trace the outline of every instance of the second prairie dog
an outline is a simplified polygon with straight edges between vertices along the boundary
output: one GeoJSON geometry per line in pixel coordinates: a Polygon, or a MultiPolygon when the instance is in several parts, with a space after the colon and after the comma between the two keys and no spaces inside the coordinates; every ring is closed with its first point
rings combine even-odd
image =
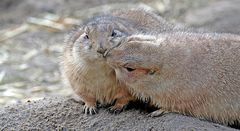
{"type": "MultiPolygon", "coordinates": [[[[136,23],[138,27],[143,27],[143,32],[152,33],[156,33],[168,31],[175,30],[180,30],[183,28],[174,27],[176,26],[169,23],[160,16],[152,12],[138,9],[132,9],[130,10],[119,10],[113,11],[112,15],[118,17],[124,18],[130,20],[135,22],[133,23],[136,23]]],[[[138,29],[140,31],[137,32],[134,33],[141,33],[140,30],[138,29]]]]}
{"type": "Polygon", "coordinates": [[[116,77],[128,87],[133,95],[143,100],[147,100],[160,109],[152,113],[153,116],[168,112],[176,112],[210,120],[225,124],[231,124],[235,121],[240,122],[240,36],[228,34],[211,34],[177,32],[173,33],[163,33],[155,36],[151,35],[135,35],[127,37],[125,41],[110,51],[106,58],[109,65],[115,69],[116,73],[116,77]]]}
{"type": "Polygon", "coordinates": [[[76,31],[70,34],[66,39],[66,43],[64,51],[63,60],[63,73],[70,86],[71,86],[76,95],[76,100],[85,102],[84,108],[84,112],[87,113],[92,114],[96,113],[96,103],[98,102],[101,104],[111,104],[116,100],[114,106],[110,108],[113,111],[120,111],[127,105],[129,101],[134,99],[129,92],[127,88],[116,79],[114,70],[107,65],[106,61],[103,57],[102,53],[105,52],[105,49],[113,45],[119,41],[124,36],[138,32],[149,32],[153,31],[153,28],[149,28],[152,22],[148,24],[147,21],[151,21],[159,19],[158,24],[155,23],[155,28],[159,31],[171,30],[172,26],[162,19],[154,14],[153,13],[142,10],[135,11],[134,13],[128,14],[128,12],[133,10],[127,10],[118,14],[127,14],[122,17],[113,16],[109,15],[96,17],[90,20],[76,31]],[[143,24],[139,23],[139,20],[132,19],[133,15],[138,16],[145,17],[143,24]]]}

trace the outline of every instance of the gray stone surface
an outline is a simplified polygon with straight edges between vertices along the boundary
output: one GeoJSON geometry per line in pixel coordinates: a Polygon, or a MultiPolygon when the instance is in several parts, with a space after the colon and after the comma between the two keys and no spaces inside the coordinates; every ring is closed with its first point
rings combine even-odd
{"type": "Polygon", "coordinates": [[[217,124],[194,118],[177,114],[167,114],[160,117],[148,117],[146,113],[141,112],[137,109],[130,109],[121,113],[121,114],[116,115],[108,113],[105,109],[100,109],[99,114],[93,115],[86,115],[81,113],[82,108],[83,106],[77,103],[70,99],[63,97],[52,97],[37,101],[33,101],[21,104],[16,105],[8,106],[4,108],[0,108],[0,130],[102,130],[124,130],[122,131],[131,130],[139,130],[137,131],[146,130],[155,130],[178,131],[183,130],[190,131],[200,131],[198,130],[207,131],[234,131],[234,129],[217,124]]]}

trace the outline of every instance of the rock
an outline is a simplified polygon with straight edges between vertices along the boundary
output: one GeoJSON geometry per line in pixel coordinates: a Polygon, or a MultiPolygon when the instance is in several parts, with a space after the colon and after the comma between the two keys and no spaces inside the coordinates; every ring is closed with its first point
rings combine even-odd
{"type": "Polygon", "coordinates": [[[104,109],[100,109],[99,114],[93,115],[86,115],[81,113],[82,107],[79,103],[77,103],[70,99],[65,97],[53,97],[47,98],[37,101],[29,101],[26,103],[15,105],[8,106],[0,109],[0,130],[39,130],[195,130],[224,131],[234,131],[234,129],[217,124],[178,114],[167,114],[163,116],[159,117],[147,117],[147,113],[140,113],[136,109],[132,109],[122,112],[121,114],[115,115],[109,113],[104,109]]]}

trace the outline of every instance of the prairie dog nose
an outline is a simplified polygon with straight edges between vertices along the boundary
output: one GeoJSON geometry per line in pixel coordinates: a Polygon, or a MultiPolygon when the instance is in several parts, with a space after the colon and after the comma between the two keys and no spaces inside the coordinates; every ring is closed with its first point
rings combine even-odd
{"type": "Polygon", "coordinates": [[[98,53],[103,54],[105,53],[106,49],[104,49],[103,44],[101,41],[99,44],[98,42],[98,44],[97,48],[98,46],[97,51],[98,53]]]}

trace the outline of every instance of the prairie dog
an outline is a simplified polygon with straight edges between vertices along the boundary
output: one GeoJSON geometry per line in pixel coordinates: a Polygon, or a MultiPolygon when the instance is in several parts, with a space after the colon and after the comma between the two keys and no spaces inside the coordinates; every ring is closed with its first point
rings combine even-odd
{"type": "Polygon", "coordinates": [[[175,32],[173,33],[161,33],[157,35],[133,35],[128,37],[118,46],[109,51],[106,57],[109,65],[115,69],[117,79],[126,84],[126,85],[134,96],[144,100],[148,100],[160,109],[152,113],[153,116],[169,112],[175,112],[190,115],[220,123],[227,124],[232,124],[236,121],[240,122],[240,36],[228,34],[220,34],[175,32]]]}
{"type": "MultiPolygon", "coordinates": [[[[111,16],[112,15],[100,16],[96,17],[90,20],[76,31],[69,35],[66,39],[63,58],[63,74],[74,91],[77,97],[77,100],[85,103],[84,108],[84,113],[94,114],[97,112],[96,105],[97,100],[101,104],[111,104],[116,100],[114,106],[110,108],[110,111],[119,112],[127,105],[129,101],[134,99],[127,89],[123,84],[119,83],[116,78],[114,70],[106,63],[106,59],[104,59],[103,54],[106,50],[108,48],[121,40],[124,36],[139,32],[149,32],[153,30],[148,23],[144,22],[144,24],[139,24],[139,20],[134,21],[134,19],[127,19],[128,17],[131,18],[133,14],[127,14],[123,17],[111,16]]],[[[142,13],[148,14],[143,21],[154,21],[151,19],[158,19],[152,13],[141,10],[139,12],[135,12],[134,15],[138,15],[143,17],[142,13]]],[[[169,26],[162,18],[159,25],[155,28],[158,28],[158,31],[165,31],[166,28],[170,30],[172,28],[170,24],[169,26]],[[166,25],[162,24],[166,23],[166,25]]],[[[126,10],[125,13],[129,13],[126,10]]],[[[123,14],[123,12],[119,14],[123,14]]]]}
{"type": "MultiPolygon", "coordinates": [[[[142,30],[148,33],[156,33],[174,30],[180,30],[183,28],[174,27],[176,26],[172,24],[163,19],[162,17],[150,11],[148,11],[141,9],[132,9],[128,10],[117,10],[112,13],[113,16],[124,18],[132,21],[137,24],[138,27],[143,27],[146,29],[142,30]]],[[[138,31],[134,33],[142,33],[138,31]]]]}

